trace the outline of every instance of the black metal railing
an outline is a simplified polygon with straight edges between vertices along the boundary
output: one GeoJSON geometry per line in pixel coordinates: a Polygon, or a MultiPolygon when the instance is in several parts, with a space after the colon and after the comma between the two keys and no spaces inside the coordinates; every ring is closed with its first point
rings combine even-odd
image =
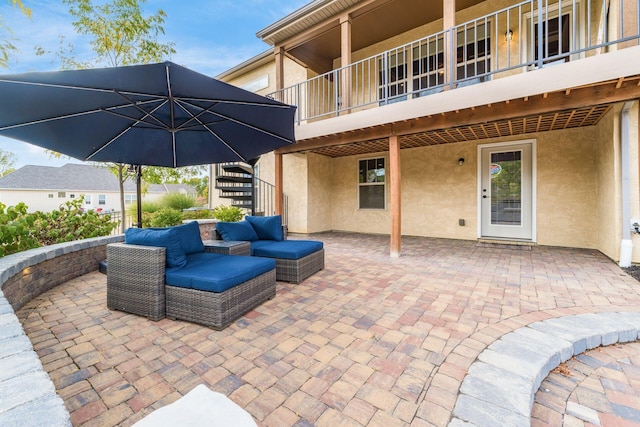
{"type": "MultiPolygon", "coordinates": [[[[220,192],[220,197],[231,199],[233,205],[244,209],[249,213],[253,215],[274,215],[276,212],[275,198],[276,192],[275,186],[257,177],[253,174],[253,170],[249,165],[236,163],[223,163],[215,165],[216,187],[220,192]]],[[[288,211],[288,199],[286,195],[283,195],[283,210],[282,217],[283,225],[287,225],[288,211]]]]}

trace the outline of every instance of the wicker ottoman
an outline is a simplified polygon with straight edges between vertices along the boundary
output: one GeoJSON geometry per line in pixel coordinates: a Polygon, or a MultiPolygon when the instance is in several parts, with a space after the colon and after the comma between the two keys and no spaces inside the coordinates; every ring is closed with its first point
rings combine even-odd
{"type": "Polygon", "coordinates": [[[324,268],[324,251],[323,249],[296,260],[275,258],[276,262],[276,269],[277,275],[276,280],[294,283],[299,283],[324,268]]]}
{"type": "Polygon", "coordinates": [[[276,293],[276,273],[275,269],[219,293],[166,285],[166,316],[170,318],[184,320],[205,325],[218,330],[223,329],[244,314],[268,299],[274,298],[276,293]]]}

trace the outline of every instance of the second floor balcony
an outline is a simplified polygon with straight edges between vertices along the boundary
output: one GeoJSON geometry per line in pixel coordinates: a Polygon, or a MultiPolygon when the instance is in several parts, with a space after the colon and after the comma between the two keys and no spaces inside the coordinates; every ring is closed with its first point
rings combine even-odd
{"type": "MultiPolygon", "coordinates": [[[[302,124],[431,95],[437,93],[558,65],[639,45],[640,37],[640,0],[609,1],[605,0],[526,0],[469,20],[438,32],[425,34],[414,40],[307,79],[267,95],[286,103],[298,106],[297,123],[302,124]]],[[[486,6],[495,2],[480,2],[486,6]]]]}

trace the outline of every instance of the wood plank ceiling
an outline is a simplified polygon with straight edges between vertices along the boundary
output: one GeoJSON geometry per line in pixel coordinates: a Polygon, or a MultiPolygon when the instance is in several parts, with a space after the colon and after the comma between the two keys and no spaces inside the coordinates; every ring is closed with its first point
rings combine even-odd
{"type": "MultiPolygon", "coordinates": [[[[399,136],[400,145],[401,149],[421,147],[449,143],[480,140],[492,138],[505,137],[595,125],[607,113],[611,106],[605,105],[595,107],[576,109],[505,120],[498,120],[493,122],[459,126],[399,136]]],[[[328,147],[312,150],[312,152],[331,157],[338,157],[388,151],[388,137],[354,143],[348,145],[328,147]]]]}

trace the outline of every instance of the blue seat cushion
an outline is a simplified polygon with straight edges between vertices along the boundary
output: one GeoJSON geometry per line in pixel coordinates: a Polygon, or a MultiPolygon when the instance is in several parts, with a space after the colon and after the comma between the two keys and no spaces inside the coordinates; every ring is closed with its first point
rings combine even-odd
{"type": "Polygon", "coordinates": [[[268,241],[263,240],[251,243],[251,253],[253,256],[296,260],[304,257],[322,249],[323,249],[323,243],[318,241],[300,240],[268,241]]]}
{"type": "Polygon", "coordinates": [[[167,285],[220,293],[265,273],[275,269],[275,260],[270,259],[208,253],[197,253],[187,256],[186,267],[166,269],[165,278],[167,285]]]}
{"type": "Polygon", "coordinates": [[[259,239],[253,227],[246,221],[242,221],[238,222],[216,222],[216,229],[224,241],[255,241],[259,239]]]}
{"type": "Polygon", "coordinates": [[[250,223],[254,229],[257,235],[259,240],[269,240],[282,241],[284,238],[283,233],[281,215],[276,215],[272,216],[245,216],[246,221],[250,223]]]}
{"type": "Polygon", "coordinates": [[[167,250],[165,252],[166,258],[166,268],[179,268],[187,265],[187,259],[178,234],[174,227],[162,229],[150,229],[130,228],[125,231],[125,243],[129,244],[159,247],[163,247],[167,250]]]}

